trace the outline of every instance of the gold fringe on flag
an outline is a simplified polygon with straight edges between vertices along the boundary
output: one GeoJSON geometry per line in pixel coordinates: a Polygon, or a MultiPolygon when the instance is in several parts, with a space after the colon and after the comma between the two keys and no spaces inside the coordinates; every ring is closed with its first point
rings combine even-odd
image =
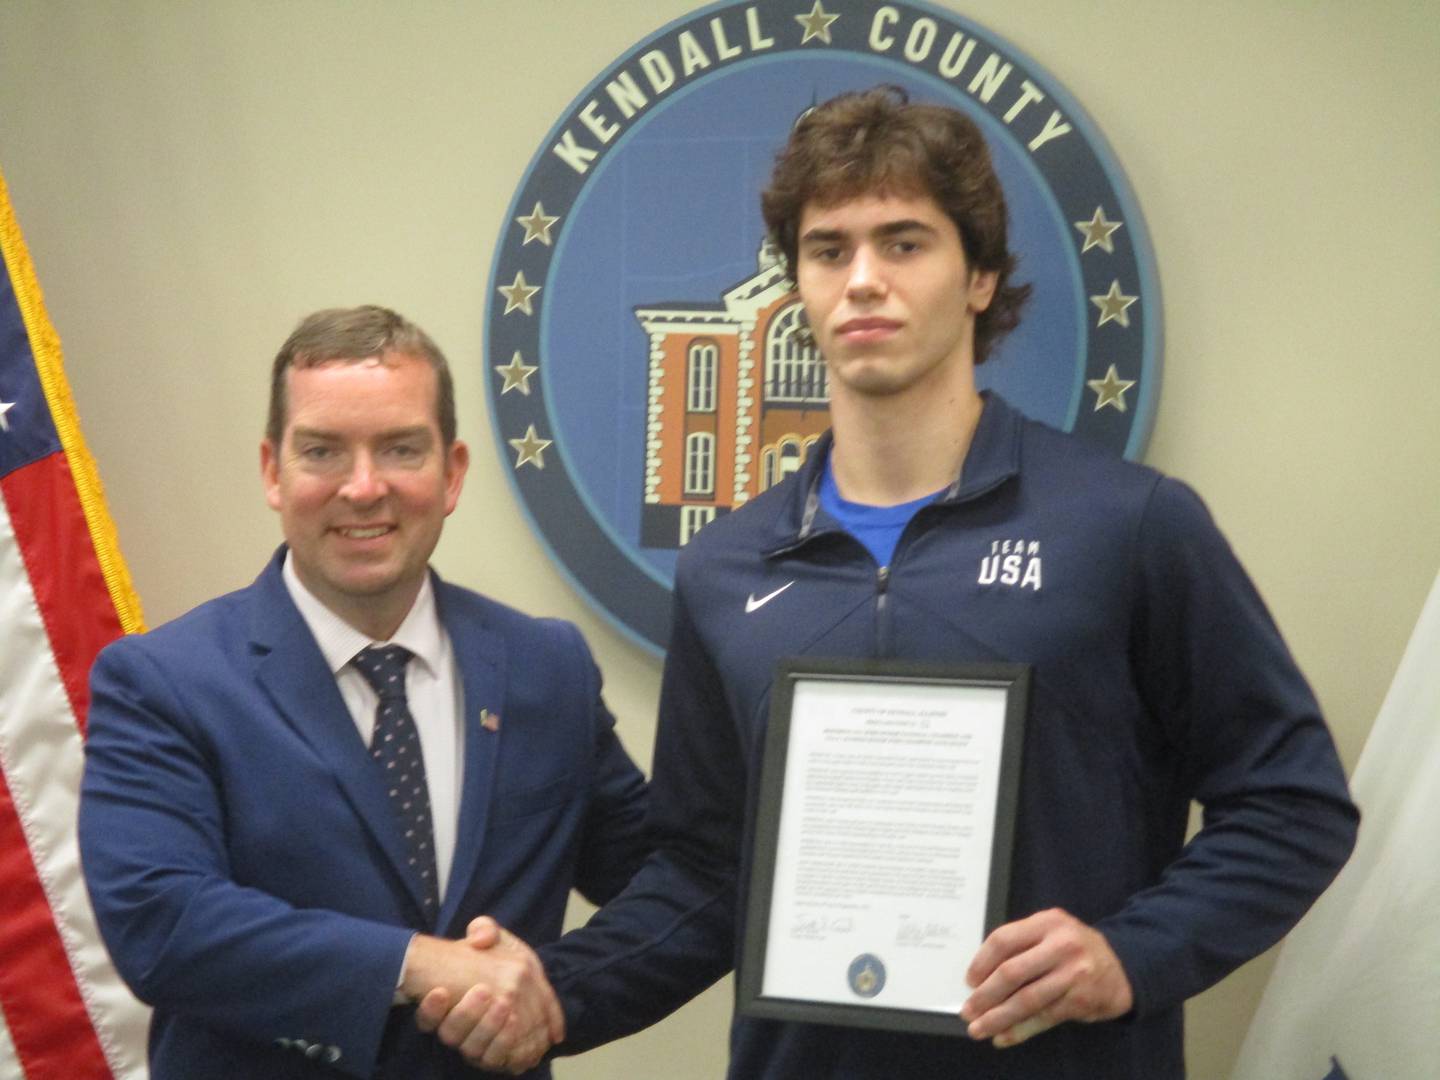
{"type": "Polygon", "coordinates": [[[123,630],[129,634],[145,630],[140,601],[119,547],[117,531],[109,512],[96,465],[81,432],[74,402],[64,371],[63,355],[58,335],[50,321],[30,256],[12,209],[4,176],[0,171],[0,254],[5,262],[25,327],[40,381],[72,475],[98,561],[123,630]]]}

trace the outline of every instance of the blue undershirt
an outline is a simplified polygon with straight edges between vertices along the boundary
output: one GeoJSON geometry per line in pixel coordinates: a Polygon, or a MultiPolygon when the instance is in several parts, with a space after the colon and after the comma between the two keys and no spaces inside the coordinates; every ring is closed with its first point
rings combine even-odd
{"type": "Polygon", "coordinates": [[[890,506],[875,506],[847,501],[841,497],[834,479],[831,463],[827,457],[820,487],[821,508],[867,548],[880,566],[888,566],[893,558],[896,546],[905,527],[917,511],[940,496],[945,489],[906,503],[890,506]]]}

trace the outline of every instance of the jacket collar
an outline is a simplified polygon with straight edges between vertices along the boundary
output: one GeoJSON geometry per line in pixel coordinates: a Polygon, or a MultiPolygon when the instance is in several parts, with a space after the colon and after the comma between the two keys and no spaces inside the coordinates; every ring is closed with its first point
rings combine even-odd
{"type": "MultiPolygon", "coordinates": [[[[983,407],[975,432],[959,473],[946,491],[937,501],[937,505],[963,504],[983,495],[1018,475],[1020,466],[1020,436],[1023,416],[992,391],[981,391],[983,407]]],[[[763,553],[768,557],[789,550],[826,531],[831,522],[820,510],[820,485],[833,441],[833,432],[827,430],[815,444],[790,482],[786,499],[775,517],[772,540],[763,553]]]]}

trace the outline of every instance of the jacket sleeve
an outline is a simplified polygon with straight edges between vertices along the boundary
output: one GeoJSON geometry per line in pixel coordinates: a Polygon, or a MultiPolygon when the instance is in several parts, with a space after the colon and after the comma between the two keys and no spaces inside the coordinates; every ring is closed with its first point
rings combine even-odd
{"type": "Polygon", "coordinates": [[[578,629],[565,623],[574,649],[576,670],[583,672],[583,707],[590,716],[593,745],[590,799],[581,835],[575,875],[575,887],[592,904],[601,905],[614,898],[640,868],[652,847],[645,823],[649,795],[644,777],[623,747],[615,730],[615,720],[601,697],[601,675],[578,629]]]}
{"type": "Polygon", "coordinates": [[[86,758],[79,813],[79,839],[85,876],[102,935],[122,978],[144,1002],[269,1046],[282,1040],[305,1040],[336,1068],[360,1076],[372,1075],[411,930],[324,910],[298,908],[234,879],[227,854],[225,816],[215,769],[199,726],[186,714],[170,681],[133,638],[107,647],[93,667],[86,758]]]}
{"type": "Polygon", "coordinates": [[[565,1012],[568,1036],[558,1051],[572,1054],[639,1030],[664,1017],[724,975],[732,965],[739,850],[744,813],[745,765],[719,678],[685,610],[682,585],[676,590],[671,637],[664,670],[648,823],[656,849],[620,895],[600,909],[585,926],[538,950],[565,1012]]]}
{"type": "Polygon", "coordinates": [[[1128,971],[1139,1013],[1178,1005],[1272,945],[1294,925],[1339,871],[1353,847],[1359,817],[1319,706],[1252,584],[1196,494],[1175,480],[1160,479],[1139,526],[1132,662],[1144,703],[1180,759],[1182,782],[1203,807],[1202,827],[1153,886],[1132,897],[1119,912],[1097,923],[1128,971]]]}

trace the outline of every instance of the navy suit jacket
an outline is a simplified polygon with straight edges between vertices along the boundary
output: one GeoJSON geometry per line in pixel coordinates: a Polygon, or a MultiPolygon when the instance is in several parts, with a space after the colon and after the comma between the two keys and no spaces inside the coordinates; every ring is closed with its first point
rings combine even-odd
{"type": "Polygon", "coordinates": [[[438,613],[450,637],[463,685],[464,761],[456,850],[442,908],[433,926],[422,915],[419,889],[383,786],[314,638],[290,598],[280,573],[282,550],[252,586],[214,600],[148,634],[120,639],[102,652],[94,668],[79,829],[84,871],[103,937],[123,978],[154,1010],[150,1036],[151,1078],[300,1078],[342,1074],[410,1079],[476,1076],[455,1053],[414,1028],[412,1008],[392,1008],[396,979],[412,932],[460,937],[469,919],[485,913],[535,945],[558,937],[570,887],[600,904],[620,890],[646,854],[644,779],[621,747],[600,696],[600,676],[578,631],[565,621],[532,618],[434,578],[438,613]],[[496,731],[480,725],[482,708],[500,719],[496,731]]]}

